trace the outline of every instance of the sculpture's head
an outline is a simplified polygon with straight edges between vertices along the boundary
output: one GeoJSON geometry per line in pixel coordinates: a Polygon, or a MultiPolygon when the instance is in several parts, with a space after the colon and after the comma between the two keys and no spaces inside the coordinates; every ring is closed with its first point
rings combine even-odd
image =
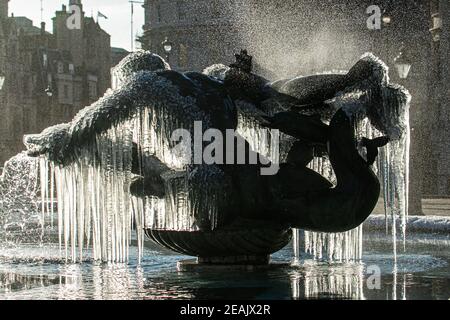
{"type": "Polygon", "coordinates": [[[366,53],[360,59],[350,70],[346,76],[346,88],[337,94],[333,102],[335,109],[343,107],[347,114],[351,114],[362,113],[367,116],[374,127],[392,140],[398,140],[408,134],[410,93],[404,87],[391,83],[389,77],[389,68],[385,63],[371,53],[366,53]]]}
{"type": "Polygon", "coordinates": [[[374,103],[368,110],[368,116],[374,126],[383,133],[388,135],[393,140],[398,140],[408,134],[409,128],[409,106],[411,99],[410,93],[402,86],[394,84],[388,84],[387,86],[381,88],[381,103],[374,103]]]}
{"type": "Polygon", "coordinates": [[[113,69],[112,74],[113,79],[112,84],[114,90],[121,85],[127,78],[136,73],[142,71],[151,71],[166,70],[170,70],[170,65],[160,56],[149,51],[139,50],[138,51],[131,53],[127,56],[113,69]]]}

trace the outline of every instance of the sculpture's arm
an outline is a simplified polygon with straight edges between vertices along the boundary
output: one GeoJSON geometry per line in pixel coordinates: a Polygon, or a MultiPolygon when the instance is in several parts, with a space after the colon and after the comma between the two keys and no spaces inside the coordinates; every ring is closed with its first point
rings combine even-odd
{"type": "Polygon", "coordinates": [[[267,122],[266,126],[274,129],[278,129],[284,133],[306,142],[314,144],[326,144],[329,139],[329,126],[320,121],[317,117],[311,116],[306,116],[292,111],[287,112],[281,112],[276,114],[272,117],[263,117],[267,122]]]}
{"type": "Polygon", "coordinates": [[[53,126],[46,129],[40,134],[34,135],[28,135],[24,137],[24,143],[28,150],[28,155],[31,156],[36,157],[43,154],[47,154],[50,159],[56,161],[62,158],[65,153],[65,150],[70,140],[70,123],[65,123],[67,124],[62,124],[53,126]]]}
{"type": "Polygon", "coordinates": [[[40,134],[27,136],[24,141],[28,148],[30,155],[35,156],[42,154],[48,154],[54,161],[61,157],[69,147],[87,143],[95,134],[106,130],[122,119],[129,117],[133,110],[137,108],[140,104],[139,99],[132,99],[132,96],[137,97],[141,97],[140,92],[142,88],[138,81],[132,81],[127,83],[119,89],[110,91],[97,101],[81,110],[70,123],[62,125],[57,125],[46,129],[40,134]]]}
{"type": "Polygon", "coordinates": [[[108,91],[104,96],[91,105],[86,107],[80,111],[70,123],[56,126],[46,129],[40,134],[25,137],[25,142],[31,156],[37,156],[43,154],[47,154],[51,160],[61,162],[78,148],[91,143],[97,135],[109,129],[118,123],[129,119],[139,110],[146,108],[151,108],[159,103],[172,104],[180,102],[175,100],[179,97],[178,87],[174,86],[165,76],[165,71],[162,72],[140,72],[132,76],[118,89],[108,91]]]}

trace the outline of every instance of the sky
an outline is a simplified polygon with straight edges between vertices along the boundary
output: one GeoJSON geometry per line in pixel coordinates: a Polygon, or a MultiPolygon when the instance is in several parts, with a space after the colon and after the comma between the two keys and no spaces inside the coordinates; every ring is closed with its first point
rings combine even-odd
{"type": "MultiPolygon", "coordinates": [[[[86,16],[90,17],[92,12],[95,19],[97,18],[97,12],[99,11],[109,18],[105,19],[100,18],[99,25],[111,35],[111,46],[124,48],[130,51],[131,43],[131,28],[130,24],[131,16],[131,6],[128,0],[82,0],[83,6],[86,16]]],[[[11,15],[12,12],[16,16],[25,16],[33,20],[35,26],[39,26],[41,18],[41,0],[10,0],[9,11],[11,15]]],[[[47,31],[52,32],[52,19],[56,10],[61,10],[61,6],[64,4],[68,5],[69,0],[42,0],[44,10],[43,15],[47,31]]],[[[138,33],[142,34],[142,26],[144,23],[144,10],[140,4],[134,4],[134,34],[138,33]]]]}

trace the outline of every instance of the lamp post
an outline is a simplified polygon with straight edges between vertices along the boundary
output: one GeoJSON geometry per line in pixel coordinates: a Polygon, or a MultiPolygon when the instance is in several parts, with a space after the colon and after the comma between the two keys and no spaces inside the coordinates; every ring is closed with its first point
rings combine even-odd
{"type": "Polygon", "coordinates": [[[49,85],[45,90],[46,95],[50,98],[53,96],[53,93],[49,85]]]}
{"type": "Polygon", "coordinates": [[[437,12],[432,14],[432,28],[430,29],[430,33],[431,31],[433,41],[436,42],[440,41],[441,34],[442,32],[443,22],[439,12],[437,12]]]}
{"type": "Polygon", "coordinates": [[[3,88],[5,80],[5,76],[4,76],[0,74],[0,92],[3,88]]]}
{"type": "Polygon", "coordinates": [[[410,58],[406,50],[404,45],[402,44],[399,55],[394,59],[394,63],[398,73],[400,79],[405,80],[407,79],[411,69],[412,65],[411,59],[410,58]]]}
{"type": "Polygon", "coordinates": [[[131,44],[130,48],[132,53],[134,50],[134,41],[135,43],[134,34],[134,4],[141,4],[145,6],[146,4],[146,2],[133,0],[129,0],[129,2],[131,5],[131,44]]]}
{"type": "Polygon", "coordinates": [[[173,45],[170,41],[169,41],[167,37],[165,37],[165,39],[161,44],[165,53],[166,59],[169,64],[171,62],[169,62],[171,51],[172,53],[173,45]]]}
{"type": "MultiPolygon", "coordinates": [[[[410,202],[409,211],[415,215],[423,215],[422,204],[422,177],[423,173],[422,169],[421,156],[413,156],[411,163],[413,164],[411,170],[410,189],[409,204],[410,202]]],[[[403,82],[406,81],[412,68],[412,61],[404,44],[402,43],[399,54],[394,58],[394,64],[399,77],[403,82]]],[[[411,136],[413,137],[411,140],[411,150],[416,153],[420,152],[422,149],[421,144],[422,128],[416,131],[415,125],[411,127],[411,136]]]]}

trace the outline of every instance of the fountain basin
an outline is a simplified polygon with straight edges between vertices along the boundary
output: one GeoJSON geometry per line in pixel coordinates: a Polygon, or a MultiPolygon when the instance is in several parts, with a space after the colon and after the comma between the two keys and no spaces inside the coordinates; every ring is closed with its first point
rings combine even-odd
{"type": "Polygon", "coordinates": [[[156,243],[171,250],[185,255],[198,257],[198,262],[202,264],[250,264],[255,265],[268,264],[270,259],[270,255],[282,249],[290,242],[292,233],[290,228],[279,226],[253,226],[255,227],[227,228],[211,231],[178,231],[146,229],[145,231],[147,236],[156,243]]]}

